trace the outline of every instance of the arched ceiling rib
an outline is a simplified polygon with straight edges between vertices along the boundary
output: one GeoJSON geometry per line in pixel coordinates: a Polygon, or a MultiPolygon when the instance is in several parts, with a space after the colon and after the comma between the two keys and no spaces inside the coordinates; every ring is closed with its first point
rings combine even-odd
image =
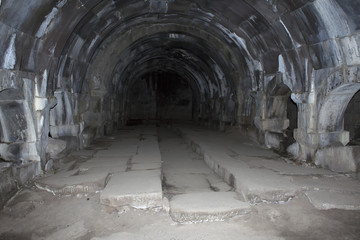
{"type": "MultiPolygon", "coordinates": [[[[119,56],[119,60],[116,64],[115,70],[116,74],[122,76],[121,80],[117,77],[116,81],[131,81],[130,73],[140,71],[144,71],[151,68],[153,64],[158,67],[163,66],[166,70],[179,71],[179,74],[182,74],[181,70],[190,68],[194,71],[208,75],[207,81],[199,82],[198,85],[206,86],[209,79],[215,84],[219,85],[214,74],[217,74],[218,79],[225,81],[232,78],[230,66],[225,65],[227,62],[221,54],[221,52],[212,52],[208,49],[216,49],[216,47],[200,39],[185,35],[181,33],[162,33],[146,37],[137,41],[119,56]],[[224,79],[220,76],[222,75],[224,79]]],[[[226,85],[230,88],[234,88],[229,81],[228,83],[222,83],[226,85]]],[[[201,77],[196,81],[201,81],[201,77]]],[[[221,85],[217,87],[221,90],[221,85]]],[[[223,92],[226,89],[222,88],[223,92]]]]}
{"type": "MultiPolygon", "coordinates": [[[[289,1],[271,0],[229,0],[219,1],[197,0],[193,1],[133,0],[63,0],[11,1],[1,2],[0,14],[3,36],[2,45],[7,47],[14,34],[16,35],[15,44],[17,48],[21,44],[22,56],[17,52],[17,58],[21,58],[21,62],[6,68],[12,68],[35,72],[42,75],[45,70],[50,82],[55,75],[61,82],[71,78],[75,80],[75,91],[81,91],[81,84],[87,71],[98,52],[107,47],[105,43],[120,32],[125,33],[132,31],[128,41],[137,40],[136,34],[152,35],[156,32],[176,32],[176,30],[163,30],[165,24],[171,23],[180,27],[179,31],[201,37],[206,41],[209,35],[213,39],[217,39],[229,49],[223,53],[234,52],[229,62],[240,61],[234,68],[243,65],[247,68],[254,85],[256,70],[266,73],[287,72],[295,84],[305,78],[306,61],[310,62],[316,70],[341,64],[342,60],[335,60],[340,57],[345,43],[334,42],[335,38],[346,37],[359,30],[360,18],[356,12],[357,1],[323,0],[293,0],[289,1]],[[336,56],[326,56],[327,47],[335,52],[336,56]],[[148,25],[156,25],[152,30],[148,30],[148,25]],[[27,39],[20,44],[17,39],[27,39]],[[56,64],[58,69],[53,72],[56,64]],[[322,53],[327,57],[321,58],[322,53]]],[[[60,83],[48,85],[54,89],[63,87],[60,83]]],[[[293,90],[300,91],[304,86],[299,84],[293,90]]],[[[3,58],[1,64],[5,66],[3,58]]],[[[348,42],[354,42],[351,38],[348,42]]]]}

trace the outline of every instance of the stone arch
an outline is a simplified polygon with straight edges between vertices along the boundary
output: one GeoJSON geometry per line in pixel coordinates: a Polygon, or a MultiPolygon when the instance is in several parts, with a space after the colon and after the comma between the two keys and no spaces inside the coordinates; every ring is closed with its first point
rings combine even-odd
{"type": "Polygon", "coordinates": [[[354,172],[358,171],[360,151],[359,146],[346,146],[350,140],[350,135],[348,129],[344,129],[344,119],[346,110],[354,95],[358,93],[360,89],[360,83],[346,83],[335,88],[327,95],[319,113],[318,126],[319,136],[318,140],[319,140],[318,148],[315,155],[315,163],[323,167],[327,167],[334,171],[343,172],[354,172]]]}
{"type": "Polygon", "coordinates": [[[339,86],[330,92],[327,96],[319,112],[318,129],[320,133],[325,132],[335,132],[344,131],[343,127],[344,114],[347,107],[354,94],[360,90],[360,83],[347,83],[339,86]]]}
{"type": "Polygon", "coordinates": [[[291,98],[291,94],[292,92],[290,88],[284,83],[280,83],[275,86],[270,93],[270,97],[276,99],[273,104],[276,109],[278,118],[283,119],[284,123],[284,128],[281,136],[280,149],[278,149],[282,152],[286,152],[287,148],[291,145],[296,142],[294,135],[294,131],[297,127],[298,117],[298,108],[296,104],[291,98]]]}
{"type": "Polygon", "coordinates": [[[267,107],[272,109],[268,112],[268,116],[266,117],[275,118],[284,118],[286,117],[287,101],[289,98],[291,94],[291,90],[288,86],[283,83],[277,83],[277,84],[268,89],[268,93],[269,100],[267,103],[267,107]]]}
{"type": "Polygon", "coordinates": [[[360,110],[359,106],[360,102],[360,90],[358,90],[351,99],[345,111],[344,116],[344,129],[345,131],[349,131],[349,135],[350,139],[349,145],[360,145],[360,110]]]}
{"type": "Polygon", "coordinates": [[[287,128],[282,132],[284,133],[282,141],[282,149],[280,150],[286,151],[287,147],[296,142],[294,138],[294,131],[298,125],[298,108],[297,104],[293,101],[291,97],[292,91],[291,87],[285,83],[278,77],[272,80],[269,84],[268,89],[268,94],[272,97],[277,97],[277,102],[276,107],[277,105],[278,116],[286,120],[287,124],[287,128]]]}
{"type": "Polygon", "coordinates": [[[290,98],[292,91],[281,79],[281,75],[278,74],[274,76],[273,75],[271,80],[266,83],[264,92],[255,96],[258,106],[261,111],[258,111],[258,115],[255,119],[255,124],[259,130],[264,133],[265,143],[266,146],[277,150],[281,152],[285,152],[288,146],[295,142],[293,135],[293,132],[297,125],[297,108],[290,98]],[[294,129],[289,129],[290,123],[290,119],[296,122],[296,123],[291,125],[294,129]],[[295,115],[295,120],[293,117],[289,118],[290,115],[295,115]]]}

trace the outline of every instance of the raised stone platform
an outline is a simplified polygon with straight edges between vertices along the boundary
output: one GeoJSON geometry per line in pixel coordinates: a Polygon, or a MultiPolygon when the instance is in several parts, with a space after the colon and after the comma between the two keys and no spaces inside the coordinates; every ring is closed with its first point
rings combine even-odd
{"type": "Polygon", "coordinates": [[[35,181],[35,185],[40,189],[48,191],[54,194],[69,194],[86,193],[90,193],[98,191],[103,189],[105,185],[109,175],[108,171],[99,171],[91,173],[82,172],[78,169],[70,171],[55,174],[55,175],[39,179],[35,181]]]}
{"type": "Polygon", "coordinates": [[[315,208],[316,208],[320,210],[337,209],[354,210],[360,210],[360,193],[342,193],[320,190],[318,191],[308,191],[305,193],[309,200],[315,208]]]}
{"type": "Polygon", "coordinates": [[[206,163],[212,169],[229,184],[233,186],[237,192],[241,194],[245,200],[252,202],[268,202],[279,203],[287,201],[300,194],[305,193],[315,208],[322,209],[336,208],[341,209],[360,209],[360,187],[359,180],[324,169],[306,166],[299,166],[289,163],[271,151],[260,147],[252,143],[245,137],[243,137],[237,132],[227,134],[203,129],[199,127],[193,128],[181,125],[177,125],[176,128],[197,153],[201,153],[204,157],[206,163]]]}
{"type": "Polygon", "coordinates": [[[250,204],[246,202],[240,201],[239,198],[235,192],[203,192],[199,193],[192,193],[177,195],[173,197],[170,201],[170,214],[173,220],[181,223],[192,222],[220,221],[236,216],[245,214],[250,212],[250,204]]]}
{"type": "Polygon", "coordinates": [[[161,170],[148,170],[146,171],[134,171],[114,174],[111,178],[106,187],[101,193],[100,200],[102,205],[115,209],[120,208],[126,206],[142,209],[153,208],[162,208],[162,197],[161,174],[161,170]]]}

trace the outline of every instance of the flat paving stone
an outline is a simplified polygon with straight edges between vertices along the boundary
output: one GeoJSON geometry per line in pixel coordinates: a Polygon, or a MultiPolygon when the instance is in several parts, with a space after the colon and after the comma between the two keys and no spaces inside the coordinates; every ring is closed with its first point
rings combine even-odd
{"type": "Polygon", "coordinates": [[[128,156],[132,156],[136,154],[137,152],[137,145],[132,145],[127,148],[119,148],[113,147],[115,148],[109,148],[105,150],[100,150],[93,156],[98,157],[113,157],[128,156]]]}
{"type": "Polygon", "coordinates": [[[360,194],[358,193],[353,193],[335,192],[320,190],[318,191],[309,191],[305,192],[305,194],[314,207],[320,210],[336,209],[355,210],[360,210],[360,194]]]}
{"type": "Polygon", "coordinates": [[[66,227],[57,231],[54,233],[46,237],[48,238],[45,239],[50,240],[59,240],[70,239],[85,239],[87,234],[91,231],[87,229],[86,229],[84,220],[78,222],[70,224],[66,227]]]}
{"type": "Polygon", "coordinates": [[[165,172],[166,182],[170,192],[173,193],[184,193],[205,192],[212,192],[208,181],[205,176],[200,174],[182,173],[173,173],[165,172]]]}
{"type": "Polygon", "coordinates": [[[193,149],[202,154],[207,165],[229,184],[234,187],[237,192],[242,194],[244,199],[251,202],[282,202],[287,201],[300,194],[306,192],[311,203],[317,208],[324,209],[331,206],[342,209],[354,209],[359,199],[359,195],[360,185],[358,180],[324,169],[299,166],[287,163],[277,155],[267,149],[263,149],[255,144],[249,144],[249,140],[243,137],[236,132],[232,133],[221,133],[198,128],[189,128],[185,126],[178,126],[178,131],[180,131],[188,143],[193,149]],[[331,196],[335,202],[330,201],[326,202],[317,201],[321,196],[320,191],[331,192],[331,196]],[[341,196],[337,196],[334,192],[345,193],[341,196]],[[346,198],[350,201],[348,205],[346,198]],[[344,204],[341,203],[343,197],[344,204]]]}
{"type": "Polygon", "coordinates": [[[336,175],[336,173],[330,171],[325,169],[313,167],[300,167],[296,165],[288,163],[285,162],[279,159],[277,160],[255,159],[251,159],[248,163],[249,166],[255,168],[263,168],[271,170],[278,173],[282,175],[301,175],[305,176],[318,175],[336,175]]]}
{"type": "Polygon", "coordinates": [[[133,156],[131,162],[134,163],[161,163],[161,154],[156,152],[158,148],[158,146],[155,147],[153,151],[146,154],[142,153],[138,154],[133,156]]]}
{"type": "Polygon", "coordinates": [[[132,164],[131,169],[132,171],[145,170],[150,170],[161,169],[161,162],[148,162],[150,163],[145,162],[143,163],[138,163],[132,164]]]}
{"type": "Polygon", "coordinates": [[[98,171],[89,173],[78,170],[71,170],[73,171],[64,172],[47,177],[39,179],[35,181],[35,185],[40,189],[48,191],[54,194],[67,194],[88,193],[92,193],[103,189],[104,188],[109,175],[109,173],[105,171],[98,171]]]}
{"type": "Polygon", "coordinates": [[[232,217],[245,214],[250,212],[250,204],[239,200],[237,194],[233,192],[203,192],[201,193],[192,193],[177,195],[173,197],[170,201],[170,214],[173,220],[181,223],[192,222],[221,221],[232,217]]]}
{"type": "Polygon", "coordinates": [[[162,195],[161,174],[161,170],[148,170],[146,171],[133,171],[121,173],[114,174],[109,181],[106,187],[101,193],[100,198],[101,204],[115,209],[121,207],[125,206],[129,206],[135,208],[145,209],[150,208],[158,208],[162,207],[162,195]]]}
{"type": "Polygon", "coordinates": [[[246,201],[255,203],[262,202],[285,202],[294,197],[302,188],[292,182],[292,177],[281,175],[271,170],[265,169],[251,168],[243,161],[236,160],[221,151],[221,147],[217,150],[213,147],[206,146],[201,148],[204,149],[204,155],[205,161],[209,167],[213,169],[219,176],[226,180],[227,183],[235,188],[236,192],[240,193],[246,201]]]}
{"type": "Polygon", "coordinates": [[[232,190],[234,188],[230,186],[230,185],[226,183],[218,176],[214,174],[209,174],[206,178],[210,185],[210,187],[213,191],[218,192],[227,192],[232,190]]]}
{"type": "Polygon", "coordinates": [[[291,177],[279,175],[265,169],[262,170],[258,169],[251,169],[241,168],[234,171],[233,173],[235,185],[237,192],[241,193],[246,200],[252,202],[285,202],[297,195],[301,188],[293,183],[291,177]]]}
{"type": "Polygon", "coordinates": [[[81,163],[78,165],[79,169],[86,170],[87,170],[95,168],[106,168],[110,169],[109,173],[112,173],[121,171],[125,171],[127,167],[127,162],[129,161],[130,157],[121,157],[123,158],[115,157],[111,157],[103,158],[97,157],[92,159],[85,162],[81,163]]]}
{"type": "Polygon", "coordinates": [[[97,237],[90,239],[93,240],[145,240],[145,238],[140,235],[132,233],[125,232],[121,232],[119,233],[115,233],[108,236],[102,237],[97,237]]]}

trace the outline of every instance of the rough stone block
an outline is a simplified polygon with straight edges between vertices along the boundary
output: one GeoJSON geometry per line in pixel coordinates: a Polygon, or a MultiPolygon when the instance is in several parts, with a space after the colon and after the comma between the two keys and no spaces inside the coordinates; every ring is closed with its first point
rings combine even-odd
{"type": "Polygon", "coordinates": [[[109,172],[107,173],[125,172],[127,168],[127,163],[129,159],[129,157],[121,157],[123,158],[117,157],[106,157],[108,158],[101,157],[97,157],[80,164],[79,165],[79,169],[82,171],[88,171],[92,172],[101,171],[100,168],[104,171],[109,172]]]}
{"type": "Polygon", "coordinates": [[[1,167],[0,168],[0,206],[1,208],[16,190],[16,186],[15,179],[13,176],[12,169],[8,164],[7,166],[1,167]]]}
{"type": "Polygon", "coordinates": [[[148,170],[161,169],[161,163],[159,162],[149,162],[147,163],[137,163],[133,164],[132,163],[131,170],[135,171],[136,170],[148,170]]]}
{"type": "Polygon", "coordinates": [[[360,146],[347,146],[343,147],[333,147],[321,149],[318,150],[315,155],[315,164],[320,166],[329,168],[333,171],[340,172],[355,172],[358,170],[360,162],[360,146]]]}
{"type": "Polygon", "coordinates": [[[170,214],[174,221],[183,223],[188,222],[219,221],[250,212],[250,204],[239,200],[237,195],[233,192],[204,192],[200,193],[193,193],[178,195],[174,197],[170,200],[170,214]]]}
{"type": "Polygon", "coordinates": [[[267,147],[279,150],[281,147],[281,145],[282,135],[276,133],[266,132],[265,135],[265,143],[267,147]]]}
{"type": "Polygon", "coordinates": [[[54,194],[69,194],[86,193],[90,193],[98,191],[103,189],[105,185],[109,175],[109,173],[105,171],[99,171],[93,172],[81,171],[77,169],[75,170],[58,173],[52,176],[47,177],[36,180],[35,185],[40,189],[45,190],[54,194]]]}
{"type": "Polygon", "coordinates": [[[48,138],[48,144],[46,149],[46,153],[48,153],[51,159],[52,158],[56,158],[60,153],[66,149],[66,142],[60,139],[48,138]]]}
{"type": "Polygon", "coordinates": [[[121,173],[114,174],[109,181],[105,189],[101,193],[100,200],[102,205],[116,209],[121,207],[128,206],[135,208],[145,209],[150,208],[162,208],[162,195],[161,174],[161,170],[150,170],[148,171],[137,171],[121,173]]]}
{"type": "Polygon", "coordinates": [[[24,162],[31,161],[40,161],[40,157],[37,150],[36,145],[37,144],[32,142],[30,143],[14,143],[8,144],[0,143],[0,158],[4,159],[4,160],[17,162],[24,161],[24,162]]]}
{"type": "Polygon", "coordinates": [[[262,130],[264,131],[281,132],[287,128],[288,128],[289,124],[289,119],[261,119],[258,117],[256,117],[254,121],[257,128],[262,130]]]}
{"type": "Polygon", "coordinates": [[[54,126],[50,126],[50,133],[52,137],[56,138],[66,136],[78,136],[78,135],[80,132],[80,126],[79,124],[75,124],[73,125],[68,125],[54,126]]]}
{"type": "Polygon", "coordinates": [[[319,190],[321,191],[309,191],[305,192],[305,194],[308,198],[312,205],[316,208],[320,210],[336,209],[355,210],[360,210],[360,193],[347,193],[339,192],[323,191],[319,190]]]}

